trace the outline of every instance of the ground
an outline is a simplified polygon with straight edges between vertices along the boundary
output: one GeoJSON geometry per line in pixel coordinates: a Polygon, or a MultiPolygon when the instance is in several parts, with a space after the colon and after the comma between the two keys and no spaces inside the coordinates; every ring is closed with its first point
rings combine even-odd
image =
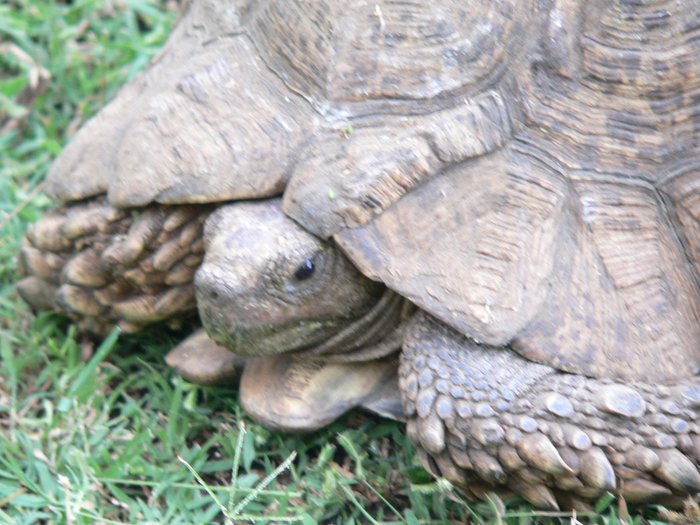
{"type": "MultiPolygon", "coordinates": [[[[41,192],[40,183],[50,163],[77,128],[112,97],[120,85],[145,66],[164,41],[176,16],[177,4],[152,0],[11,0],[0,7],[0,524],[172,524],[261,522],[338,523],[576,523],[574,515],[533,512],[519,500],[467,504],[460,493],[443,480],[432,480],[419,465],[401,425],[356,412],[322,431],[303,437],[270,432],[247,418],[239,406],[235,389],[197,387],[180,379],[165,366],[162,356],[192,328],[186,325],[178,331],[155,330],[134,337],[113,333],[100,344],[88,341],[65,320],[51,314],[33,315],[18,297],[14,284],[18,278],[16,256],[25,228],[53,204],[41,192]]],[[[598,503],[599,515],[577,516],[580,521],[616,524],[626,511],[607,497],[598,503]]]]}

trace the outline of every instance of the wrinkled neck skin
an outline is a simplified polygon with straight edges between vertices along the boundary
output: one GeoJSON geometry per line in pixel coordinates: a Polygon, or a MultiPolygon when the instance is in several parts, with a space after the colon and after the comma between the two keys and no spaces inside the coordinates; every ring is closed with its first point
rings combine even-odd
{"type": "Polygon", "coordinates": [[[282,212],[279,199],[260,202],[240,202],[220,208],[208,220],[205,228],[206,258],[194,278],[200,316],[210,337],[237,354],[248,357],[293,353],[325,361],[340,362],[370,360],[385,356],[399,349],[404,322],[413,311],[413,305],[381,284],[365,278],[332,243],[322,241],[304,230],[282,212]]]}
{"type": "Polygon", "coordinates": [[[302,352],[310,358],[320,357],[329,362],[352,362],[367,361],[387,356],[400,348],[402,342],[406,324],[416,309],[414,305],[401,296],[386,287],[381,297],[371,309],[361,317],[352,322],[322,343],[302,352]]]}

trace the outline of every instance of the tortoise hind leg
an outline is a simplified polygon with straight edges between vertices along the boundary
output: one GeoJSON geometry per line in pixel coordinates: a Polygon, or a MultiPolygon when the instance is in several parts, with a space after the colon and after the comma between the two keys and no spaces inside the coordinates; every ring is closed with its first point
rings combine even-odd
{"type": "Polygon", "coordinates": [[[606,491],[614,492],[632,503],[662,500],[671,504],[681,502],[677,496],[696,495],[700,490],[700,381],[696,377],[672,386],[635,383],[625,384],[558,372],[550,367],[527,361],[508,349],[482,346],[456,333],[441,323],[421,314],[407,331],[400,369],[400,388],[411,435],[431,468],[457,483],[465,484],[476,477],[497,490],[517,493],[539,507],[571,506],[573,502],[594,500],[606,491]]]}

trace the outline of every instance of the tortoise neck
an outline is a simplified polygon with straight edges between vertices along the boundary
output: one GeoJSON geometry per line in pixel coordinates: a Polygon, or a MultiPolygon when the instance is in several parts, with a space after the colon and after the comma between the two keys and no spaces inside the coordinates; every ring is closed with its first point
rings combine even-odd
{"type": "Polygon", "coordinates": [[[310,357],[318,357],[329,362],[354,362],[374,360],[388,355],[398,350],[401,345],[405,322],[415,310],[415,306],[403,297],[387,288],[377,302],[366,314],[352,322],[337,333],[319,345],[304,351],[303,355],[310,357]]]}

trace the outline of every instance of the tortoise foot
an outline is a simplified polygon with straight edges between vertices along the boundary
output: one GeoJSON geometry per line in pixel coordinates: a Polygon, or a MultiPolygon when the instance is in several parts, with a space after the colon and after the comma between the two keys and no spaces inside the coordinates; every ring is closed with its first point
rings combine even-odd
{"type": "Polygon", "coordinates": [[[30,276],[23,279],[17,283],[17,290],[22,299],[36,311],[55,309],[55,299],[56,287],[49,282],[35,276],[30,276]]]}
{"type": "Polygon", "coordinates": [[[135,214],[111,206],[104,198],[100,197],[70,204],[54,209],[28,229],[19,257],[19,269],[26,277],[16,286],[22,298],[36,310],[53,310],[72,319],[82,331],[104,336],[117,324],[126,332],[133,332],[149,324],[161,321],[178,321],[193,314],[196,307],[192,283],[194,274],[203,257],[203,225],[212,208],[206,205],[190,206],[172,206],[152,205],[135,214]]]}
{"type": "Polygon", "coordinates": [[[185,379],[194,383],[205,385],[221,385],[236,384],[239,380],[243,369],[246,363],[246,359],[235,354],[217,344],[209,338],[204,330],[200,329],[175,347],[165,357],[166,363],[185,379]]]}
{"type": "Polygon", "coordinates": [[[505,349],[482,346],[452,331],[443,325],[424,316],[409,329],[400,366],[400,386],[410,435],[419,448],[428,469],[462,486],[476,480],[502,490],[509,490],[542,508],[570,507],[577,501],[592,501],[608,490],[633,503],[660,501],[673,505],[681,504],[683,497],[700,493],[700,385],[697,378],[690,378],[671,386],[636,383],[624,384],[558,372],[550,367],[530,362],[505,349]]]}
{"type": "Polygon", "coordinates": [[[376,389],[364,399],[360,406],[366,410],[388,419],[405,422],[400,393],[398,386],[398,363],[394,362],[394,370],[390,378],[384,381],[380,388],[376,389]]]}
{"type": "Polygon", "coordinates": [[[294,432],[306,432],[315,430],[330,423],[352,408],[363,406],[380,414],[395,417],[402,417],[395,400],[398,395],[397,374],[397,365],[395,357],[369,362],[336,364],[316,362],[287,355],[251,359],[245,368],[240,386],[241,403],[248,414],[270,428],[294,432]]]}

